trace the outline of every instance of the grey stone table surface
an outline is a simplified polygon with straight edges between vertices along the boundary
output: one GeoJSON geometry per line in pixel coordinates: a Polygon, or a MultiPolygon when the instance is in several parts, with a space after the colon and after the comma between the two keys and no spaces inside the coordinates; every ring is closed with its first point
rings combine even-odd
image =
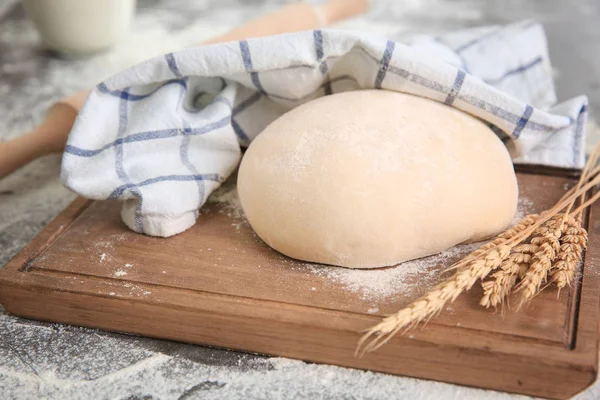
{"type": "MultiPolygon", "coordinates": [[[[0,308],[0,399],[52,398],[149,399],[237,398],[242,399],[282,398],[343,399],[442,399],[456,398],[507,399],[518,396],[439,383],[254,355],[62,325],[23,320],[10,315],[0,308]]],[[[280,6],[285,1],[197,0],[148,0],[139,2],[136,18],[128,37],[111,51],[88,58],[61,58],[42,49],[35,30],[15,1],[0,0],[0,140],[18,136],[40,122],[49,104],[67,94],[91,85],[117,71],[153,55],[196,42],[226,30],[249,18],[280,6]]],[[[529,17],[541,21],[547,32],[552,60],[556,70],[558,97],[562,100],[580,94],[589,95],[593,117],[600,112],[600,3],[596,0],[507,0],[501,1],[445,0],[373,0],[372,10],[366,15],[340,25],[344,28],[376,32],[398,40],[411,33],[436,33],[471,26],[512,22],[529,17]]],[[[0,180],[0,266],[4,265],[75,197],[61,185],[59,179],[60,156],[48,156],[34,162],[10,176],[0,180]]],[[[600,383],[578,396],[582,399],[600,399],[600,383]]],[[[597,134],[592,134],[591,140],[598,140],[597,134]]]]}

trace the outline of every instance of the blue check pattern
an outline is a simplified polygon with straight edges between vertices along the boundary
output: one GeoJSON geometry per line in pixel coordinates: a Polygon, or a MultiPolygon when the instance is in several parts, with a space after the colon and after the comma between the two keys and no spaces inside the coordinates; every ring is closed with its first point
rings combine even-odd
{"type": "Polygon", "coordinates": [[[544,164],[567,167],[580,167],[583,163],[587,99],[582,96],[557,105],[544,33],[540,25],[531,20],[504,27],[487,27],[455,32],[437,37],[420,37],[405,45],[379,37],[347,31],[320,30],[193,48],[155,58],[125,71],[96,86],[80,113],[65,148],[62,176],[66,185],[81,195],[95,199],[118,199],[123,201],[123,220],[133,230],[155,236],[168,236],[181,232],[194,224],[206,199],[236,168],[241,158],[241,151],[272,121],[293,108],[318,97],[350,90],[371,89],[391,90],[423,96],[471,114],[489,124],[511,148],[516,162],[544,164]]]}

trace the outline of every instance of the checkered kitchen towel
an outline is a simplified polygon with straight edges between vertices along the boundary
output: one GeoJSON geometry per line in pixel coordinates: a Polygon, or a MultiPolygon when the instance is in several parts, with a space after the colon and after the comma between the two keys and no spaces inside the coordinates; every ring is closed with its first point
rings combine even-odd
{"type": "Polygon", "coordinates": [[[517,162],[580,168],[584,161],[584,132],[587,99],[580,96],[557,106],[544,32],[539,24],[530,21],[504,27],[489,27],[457,32],[434,38],[429,37],[415,38],[408,46],[376,36],[349,31],[319,30],[193,48],[155,58],[124,71],[95,87],[80,113],[72,131],[64,154],[62,176],[66,185],[81,195],[95,199],[122,199],[122,219],[133,230],[156,236],[170,236],[186,230],[194,224],[206,199],[235,169],[241,158],[241,150],[272,121],[294,107],[321,96],[344,91],[374,88],[411,93],[441,102],[469,113],[489,123],[504,140],[517,162]]]}

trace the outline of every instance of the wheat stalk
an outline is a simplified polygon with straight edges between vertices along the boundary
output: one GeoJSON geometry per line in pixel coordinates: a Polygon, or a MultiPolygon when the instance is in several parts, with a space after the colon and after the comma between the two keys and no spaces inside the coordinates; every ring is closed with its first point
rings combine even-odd
{"type": "MultiPolygon", "coordinates": [[[[564,222],[567,224],[565,234],[560,240],[560,251],[558,257],[558,261],[551,267],[550,274],[550,280],[558,286],[558,296],[561,289],[568,285],[569,286],[574,279],[577,268],[582,261],[583,251],[587,248],[588,236],[587,232],[582,225],[582,216],[583,210],[597,200],[600,196],[600,192],[596,193],[592,198],[585,202],[585,191],[580,196],[580,205],[573,213],[576,217],[567,219],[567,215],[574,204],[574,200],[569,206],[565,214],[564,222]]],[[[589,180],[597,168],[591,171],[592,167],[595,166],[600,156],[600,143],[598,143],[591,155],[583,170],[582,175],[575,189],[580,189],[585,181],[589,180]]]]}
{"type": "MultiPolygon", "coordinates": [[[[558,292],[573,281],[577,268],[582,259],[583,251],[587,246],[588,237],[587,232],[582,226],[581,218],[583,210],[590,205],[600,197],[598,193],[590,199],[584,203],[585,191],[581,191],[580,205],[573,213],[569,214],[576,200],[571,201],[562,217],[560,231],[564,230],[564,235],[559,236],[559,248],[554,257],[557,261],[548,266],[542,255],[535,269],[531,268],[526,277],[530,278],[522,296],[522,301],[526,301],[535,295],[539,290],[538,280],[542,274],[546,280],[549,274],[551,283],[555,283],[559,290],[558,292]],[[537,287],[534,292],[535,283],[537,287]]],[[[600,155],[600,143],[598,143],[583,170],[575,191],[579,191],[586,180],[590,179],[596,169],[591,171],[592,167],[596,164],[600,155]]],[[[556,243],[552,242],[554,248],[556,243]]]]}
{"type": "MultiPolygon", "coordinates": [[[[510,294],[518,279],[524,279],[527,275],[529,281],[525,281],[523,285],[528,285],[522,297],[533,297],[539,291],[540,277],[545,271],[544,280],[550,273],[551,281],[556,283],[559,290],[572,282],[577,266],[581,262],[582,252],[587,243],[587,233],[581,225],[581,211],[596,199],[592,198],[587,204],[583,204],[573,213],[579,216],[574,219],[568,215],[576,200],[571,201],[563,215],[555,218],[555,222],[549,223],[544,227],[538,229],[537,236],[547,235],[544,239],[538,238],[527,244],[522,244],[515,247],[509,256],[491,276],[493,280],[482,282],[484,294],[479,304],[487,308],[491,306],[495,308],[510,294]],[[539,241],[553,242],[553,249],[556,254],[556,241],[551,239],[550,224],[558,225],[556,221],[561,218],[566,227],[565,235],[559,239],[560,247],[554,258],[559,261],[550,264],[550,269],[546,271],[541,266],[547,266],[542,257],[545,253],[552,253],[547,249],[539,253],[533,270],[527,274],[531,267],[532,258],[540,249],[539,241]]],[[[561,200],[580,189],[588,177],[591,166],[595,164],[600,154],[600,144],[598,144],[589,162],[585,167],[577,186],[565,194],[561,200]]],[[[583,203],[585,194],[581,194],[581,203],[583,203]]]]}
{"type": "MultiPolygon", "coordinates": [[[[565,216],[566,230],[565,234],[560,240],[560,251],[558,256],[558,260],[552,267],[550,271],[550,281],[558,286],[558,295],[561,289],[568,285],[569,287],[574,279],[577,268],[582,261],[583,251],[587,248],[588,236],[587,232],[582,225],[582,216],[583,210],[597,200],[600,196],[600,192],[595,194],[592,198],[585,202],[585,191],[580,196],[580,206],[573,213],[576,217],[568,219],[566,217],[568,213],[573,206],[574,202],[570,204],[565,216]]],[[[600,155],[600,143],[598,143],[585,166],[580,179],[575,189],[580,189],[584,182],[594,173],[589,171],[597,162],[600,155]]]]}

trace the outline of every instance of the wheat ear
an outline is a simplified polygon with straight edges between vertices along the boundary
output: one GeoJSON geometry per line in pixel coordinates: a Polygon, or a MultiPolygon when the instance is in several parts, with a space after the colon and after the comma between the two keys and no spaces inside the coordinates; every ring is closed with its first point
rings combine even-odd
{"type": "Polygon", "coordinates": [[[567,286],[570,286],[574,279],[578,267],[582,260],[583,251],[587,246],[588,236],[586,231],[582,226],[581,218],[577,217],[567,221],[567,226],[565,231],[565,235],[560,238],[560,252],[557,258],[558,261],[554,264],[550,273],[550,281],[556,284],[559,290],[567,286]]]}
{"type": "Polygon", "coordinates": [[[482,288],[484,293],[479,304],[486,308],[492,307],[497,308],[498,305],[503,304],[504,300],[510,293],[516,283],[518,278],[522,277],[529,267],[533,255],[538,249],[538,245],[526,244],[522,244],[513,248],[509,256],[501,263],[499,268],[491,276],[492,280],[482,281],[482,288]]]}
{"type": "MultiPolygon", "coordinates": [[[[587,248],[588,236],[587,232],[582,225],[582,214],[584,209],[598,199],[598,193],[585,203],[585,192],[581,194],[579,207],[573,213],[575,217],[564,221],[567,225],[565,234],[560,240],[560,252],[557,258],[558,260],[552,267],[550,274],[550,280],[557,285],[560,295],[560,290],[566,286],[570,286],[575,276],[577,268],[582,261],[583,251],[587,248]]],[[[591,178],[597,168],[592,171],[600,156],[600,143],[598,143],[585,166],[576,188],[574,189],[579,190],[584,183],[591,178]]],[[[570,205],[567,214],[574,204],[574,200],[570,205]]]]}
{"type": "Polygon", "coordinates": [[[565,225],[564,218],[573,218],[566,215],[558,214],[535,231],[533,233],[530,242],[534,245],[538,246],[531,260],[530,266],[528,270],[518,286],[517,290],[521,292],[521,299],[520,306],[535,296],[539,291],[542,283],[546,281],[549,272],[553,263],[560,251],[560,239],[565,225]]]}
{"type": "Polygon", "coordinates": [[[464,291],[470,289],[477,280],[483,278],[500,265],[503,260],[507,257],[510,251],[510,247],[501,245],[491,250],[482,258],[473,260],[465,267],[457,271],[454,276],[437,286],[426,295],[418,299],[397,313],[385,318],[377,325],[369,329],[359,342],[356,354],[361,354],[375,350],[384,344],[400,330],[430,318],[440,312],[448,301],[452,302],[464,291]]]}
{"type": "MultiPolygon", "coordinates": [[[[569,214],[575,203],[576,199],[572,200],[562,216],[554,217],[556,221],[561,218],[566,234],[559,239],[560,248],[554,254],[556,262],[550,264],[550,269],[546,271],[539,266],[549,266],[539,258],[543,253],[550,254],[548,249],[539,253],[533,270],[527,275],[530,269],[532,260],[531,255],[535,255],[541,246],[535,242],[548,241],[548,237],[544,239],[538,238],[529,244],[522,244],[515,247],[509,256],[492,276],[492,280],[481,283],[484,292],[480,304],[487,308],[503,303],[505,298],[509,295],[519,278],[528,277],[524,285],[528,284],[529,292],[525,289],[523,297],[535,295],[539,290],[539,286],[535,288],[537,282],[542,274],[545,281],[550,275],[550,281],[556,284],[559,290],[572,282],[577,268],[582,258],[582,253],[587,244],[587,233],[581,224],[581,214],[583,209],[596,200],[593,198],[584,204],[585,192],[580,197],[580,207],[572,214],[576,215],[575,219],[569,214]]],[[[585,167],[578,184],[564,195],[561,201],[582,187],[584,183],[592,177],[591,171],[600,156],[600,144],[598,144],[585,167]]],[[[548,225],[543,233],[548,236],[548,225]]],[[[550,221],[549,225],[558,224],[550,221]]],[[[541,232],[537,232],[538,237],[541,232]]]]}

